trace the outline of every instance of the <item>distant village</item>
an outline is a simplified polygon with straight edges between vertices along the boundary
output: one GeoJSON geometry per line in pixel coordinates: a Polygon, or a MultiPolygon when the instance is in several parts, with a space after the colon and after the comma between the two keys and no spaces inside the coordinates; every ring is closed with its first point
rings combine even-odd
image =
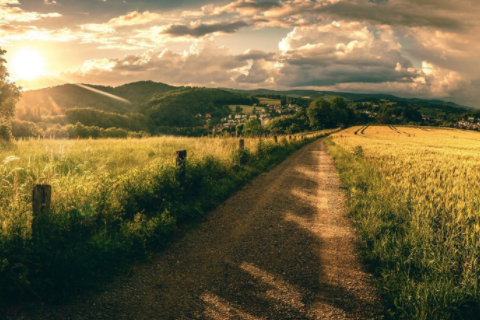
{"type": "MultiPolygon", "coordinates": [[[[304,109],[295,104],[290,104],[285,106],[279,105],[268,105],[264,106],[253,106],[259,110],[254,113],[244,113],[246,112],[238,113],[234,112],[227,117],[221,118],[220,123],[212,127],[210,125],[212,118],[211,114],[205,114],[206,123],[204,127],[206,129],[212,128],[213,129],[219,131],[233,127],[235,127],[239,124],[246,122],[253,119],[257,119],[260,120],[262,126],[267,125],[273,118],[279,117],[286,118],[299,111],[304,109]]],[[[197,114],[196,117],[204,117],[200,114],[197,114]]]]}
{"type": "Polygon", "coordinates": [[[455,127],[459,129],[470,130],[475,130],[480,131],[480,122],[478,119],[476,123],[474,117],[468,117],[468,119],[466,120],[462,120],[457,123],[454,124],[454,128],[455,127]]]}

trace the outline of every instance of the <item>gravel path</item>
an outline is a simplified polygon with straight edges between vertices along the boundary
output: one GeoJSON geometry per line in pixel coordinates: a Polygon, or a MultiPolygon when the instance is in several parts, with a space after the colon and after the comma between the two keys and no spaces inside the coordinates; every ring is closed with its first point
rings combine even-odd
{"type": "Polygon", "coordinates": [[[355,251],[357,239],[345,214],[345,197],[333,162],[322,142],[318,140],[304,147],[273,170],[258,177],[231,197],[208,216],[208,220],[155,258],[152,262],[137,269],[133,277],[120,279],[107,287],[105,291],[71,305],[41,310],[35,315],[24,315],[16,319],[255,319],[375,319],[380,313],[377,295],[355,251]]]}

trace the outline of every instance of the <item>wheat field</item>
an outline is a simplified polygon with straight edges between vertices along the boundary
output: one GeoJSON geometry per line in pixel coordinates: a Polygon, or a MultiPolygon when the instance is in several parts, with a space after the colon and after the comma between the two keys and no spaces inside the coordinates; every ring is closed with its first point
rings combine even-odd
{"type": "Polygon", "coordinates": [[[479,309],[480,300],[478,292],[480,243],[480,132],[413,127],[372,126],[368,127],[354,127],[332,135],[331,151],[349,188],[351,213],[367,245],[365,256],[375,267],[385,294],[389,298],[392,312],[398,317],[421,319],[441,319],[468,318],[479,309]],[[346,154],[334,149],[339,146],[346,154]]]}

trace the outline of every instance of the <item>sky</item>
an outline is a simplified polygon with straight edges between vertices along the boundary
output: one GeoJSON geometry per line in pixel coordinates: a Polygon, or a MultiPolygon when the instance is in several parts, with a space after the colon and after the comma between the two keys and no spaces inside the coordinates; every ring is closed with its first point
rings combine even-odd
{"type": "Polygon", "coordinates": [[[143,80],[151,80],[176,85],[237,88],[244,89],[265,88],[282,90],[299,88],[368,93],[385,93],[399,96],[443,100],[480,108],[480,2],[476,0],[266,0],[174,0],[0,0],[0,48],[7,50],[6,59],[11,78],[27,89],[39,88],[70,82],[117,86],[126,83],[143,80]]]}

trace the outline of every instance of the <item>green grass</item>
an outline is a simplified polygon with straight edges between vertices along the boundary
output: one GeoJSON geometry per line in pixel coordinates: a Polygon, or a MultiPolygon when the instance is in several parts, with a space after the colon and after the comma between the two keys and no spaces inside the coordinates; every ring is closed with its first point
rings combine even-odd
{"type": "Polygon", "coordinates": [[[258,98],[261,104],[274,105],[280,105],[281,103],[282,102],[278,99],[262,98],[260,97],[258,98]]]}
{"type": "Polygon", "coordinates": [[[264,108],[262,107],[256,106],[238,105],[231,105],[229,106],[232,111],[235,111],[237,106],[240,106],[242,109],[243,111],[241,112],[245,114],[249,113],[251,114],[253,113],[253,109],[256,108],[256,111],[259,112],[259,113],[264,111],[264,108]]]}
{"type": "Polygon", "coordinates": [[[95,289],[136,262],[148,260],[152,254],[164,247],[178,235],[181,227],[200,220],[241,185],[256,175],[282,161],[293,152],[309,141],[288,141],[281,138],[278,145],[271,139],[245,139],[245,153],[237,150],[238,140],[231,138],[151,138],[138,140],[31,140],[3,146],[0,150],[0,182],[0,308],[22,301],[60,301],[95,289]],[[31,211],[31,192],[33,183],[47,183],[53,186],[52,207],[47,214],[34,218],[31,211]],[[184,179],[174,164],[175,150],[187,149],[188,159],[184,179]],[[246,161],[246,165],[239,166],[240,157],[246,161]]]}
{"type": "Polygon", "coordinates": [[[440,239],[432,242],[426,241],[426,237],[432,238],[437,235],[428,234],[427,230],[419,231],[413,222],[418,220],[417,215],[422,213],[415,212],[415,205],[404,191],[388,182],[370,162],[364,158],[362,147],[355,148],[352,153],[348,152],[329,138],[325,143],[336,164],[338,170],[345,184],[349,200],[348,205],[350,215],[358,232],[363,240],[359,250],[375,277],[377,286],[384,299],[387,316],[392,319],[421,319],[425,320],[464,319],[477,319],[480,312],[480,298],[478,282],[479,275],[468,274],[475,271],[475,266],[466,264],[459,269],[456,263],[471,254],[459,246],[453,253],[446,247],[445,242],[453,243],[454,239],[440,239]]]}

